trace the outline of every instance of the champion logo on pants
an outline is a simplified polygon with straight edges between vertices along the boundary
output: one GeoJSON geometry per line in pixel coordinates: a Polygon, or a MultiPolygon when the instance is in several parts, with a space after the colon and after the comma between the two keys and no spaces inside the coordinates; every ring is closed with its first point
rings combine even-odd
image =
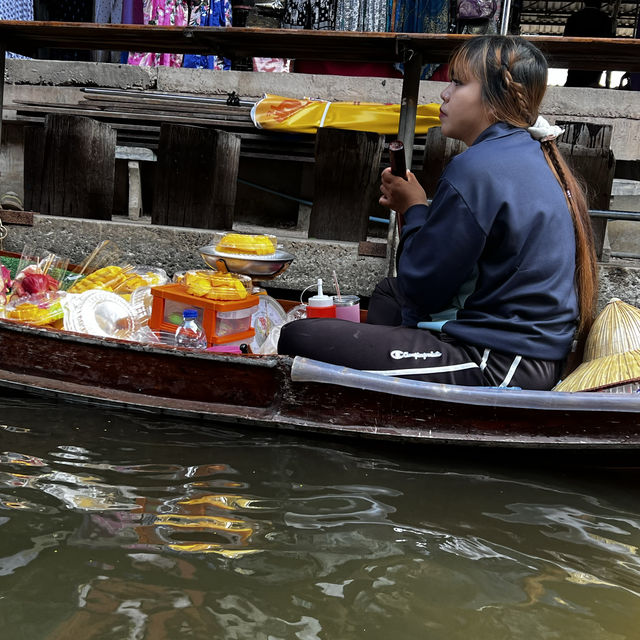
{"type": "Polygon", "coordinates": [[[417,359],[437,358],[442,356],[442,353],[440,351],[418,352],[409,352],[395,349],[390,352],[390,357],[395,360],[406,359],[412,359],[419,360],[417,359]]]}

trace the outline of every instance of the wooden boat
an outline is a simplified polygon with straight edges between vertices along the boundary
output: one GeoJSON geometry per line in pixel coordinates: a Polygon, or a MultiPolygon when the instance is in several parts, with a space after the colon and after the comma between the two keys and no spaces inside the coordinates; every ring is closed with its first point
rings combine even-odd
{"type": "Polygon", "coordinates": [[[109,338],[100,338],[0,320],[0,387],[126,409],[205,420],[290,430],[303,433],[316,432],[408,441],[426,441],[431,443],[557,449],[640,449],[640,394],[564,393],[453,386],[389,378],[295,357],[198,353],[164,345],[146,345],[109,338]]]}

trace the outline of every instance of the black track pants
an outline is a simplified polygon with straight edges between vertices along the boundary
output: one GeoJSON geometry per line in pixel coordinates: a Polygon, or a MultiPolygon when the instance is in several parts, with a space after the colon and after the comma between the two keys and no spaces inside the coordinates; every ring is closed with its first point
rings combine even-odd
{"type": "Polygon", "coordinates": [[[397,292],[394,279],[387,279],[380,284],[371,300],[368,323],[362,324],[336,319],[308,319],[291,322],[282,327],[278,348],[279,353],[294,356],[299,355],[329,363],[389,376],[397,376],[425,381],[472,386],[514,386],[526,389],[549,389],[555,385],[561,374],[562,362],[533,359],[463,344],[443,333],[436,333],[422,329],[388,325],[401,323],[395,296],[397,292]]]}

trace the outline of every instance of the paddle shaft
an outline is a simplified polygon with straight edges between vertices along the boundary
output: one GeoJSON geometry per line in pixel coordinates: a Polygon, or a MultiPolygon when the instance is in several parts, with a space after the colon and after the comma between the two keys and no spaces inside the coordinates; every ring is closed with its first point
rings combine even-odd
{"type": "MultiPolygon", "coordinates": [[[[407,171],[405,151],[403,141],[397,140],[389,143],[389,159],[392,174],[407,180],[406,175],[407,171]]],[[[396,219],[398,230],[398,234],[400,234],[402,225],[401,221],[401,217],[396,211],[396,219]]]]}

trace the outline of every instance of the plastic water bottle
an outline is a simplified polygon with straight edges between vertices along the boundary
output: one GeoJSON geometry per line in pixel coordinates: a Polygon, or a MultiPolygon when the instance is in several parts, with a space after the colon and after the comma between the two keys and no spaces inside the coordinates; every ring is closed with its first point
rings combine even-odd
{"type": "Polygon", "coordinates": [[[183,322],[177,329],[175,335],[175,345],[195,350],[203,350],[207,348],[207,338],[205,333],[201,326],[197,323],[198,312],[194,309],[185,309],[183,312],[183,322]]]}

